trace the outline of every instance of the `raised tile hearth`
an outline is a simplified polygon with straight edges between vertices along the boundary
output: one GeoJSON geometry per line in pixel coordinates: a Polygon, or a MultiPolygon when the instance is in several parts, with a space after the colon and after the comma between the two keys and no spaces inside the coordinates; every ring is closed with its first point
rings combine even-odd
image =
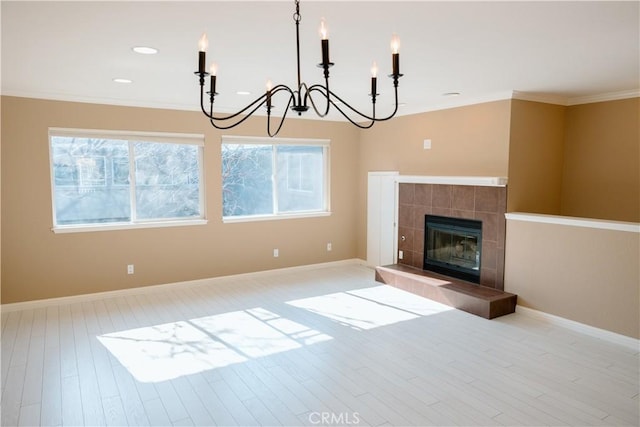
{"type": "Polygon", "coordinates": [[[517,296],[503,291],[467,282],[402,264],[396,264],[385,266],[378,266],[375,270],[376,281],[392,286],[485,318],[490,319],[515,312],[517,296]]]}

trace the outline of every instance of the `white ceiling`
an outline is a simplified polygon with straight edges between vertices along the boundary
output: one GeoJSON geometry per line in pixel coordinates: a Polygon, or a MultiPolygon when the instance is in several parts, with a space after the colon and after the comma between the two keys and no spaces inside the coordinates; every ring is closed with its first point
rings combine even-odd
{"type": "MultiPolygon", "coordinates": [[[[391,80],[385,77],[391,71],[389,41],[394,31],[401,39],[401,60],[400,101],[406,103],[399,114],[408,114],[456,105],[511,97],[513,91],[567,105],[606,96],[613,98],[638,94],[640,54],[639,2],[525,2],[325,1],[301,0],[301,44],[302,78],[310,84],[321,82],[318,24],[323,16],[329,27],[331,60],[337,64],[331,69],[331,88],[354,105],[369,109],[370,65],[375,59],[380,67],[378,113],[390,111],[393,98],[391,80]],[[444,97],[446,92],[461,92],[458,97],[444,97]]],[[[219,65],[216,109],[229,112],[264,92],[266,80],[295,86],[295,27],[292,19],[294,1],[122,2],[1,1],[2,34],[1,94],[7,95],[193,110],[198,109],[199,89],[194,72],[197,67],[197,42],[202,32],[207,32],[210,40],[207,62],[215,60],[219,65]],[[130,48],[140,45],[156,47],[160,52],[153,56],[135,54],[130,48]],[[119,77],[134,80],[131,84],[116,84],[111,79],[119,77]],[[249,97],[235,94],[242,89],[255,94],[249,97]]]]}

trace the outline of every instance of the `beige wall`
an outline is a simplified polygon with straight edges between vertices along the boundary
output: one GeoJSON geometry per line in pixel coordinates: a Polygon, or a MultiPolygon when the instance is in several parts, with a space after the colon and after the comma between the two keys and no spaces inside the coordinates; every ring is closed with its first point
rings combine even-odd
{"type": "MultiPolygon", "coordinates": [[[[617,219],[638,204],[638,99],[572,107],[562,107],[525,101],[507,100],[395,118],[363,132],[346,123],[289,119],[282,130],[283,137],[331,138],[332,212],[331,217],[230,224],[221,223],[220,132],[211,128],[198,112],[135,108],[2,97],[2,129],[1,185],[2,303],[111,290],[354,258],[366,259],[366,199],[367,171],[397,170],[406,175],[472,175],[508,176],[508,211],[523,210],[541,213],[556,213],[562,205],[563,213],[587,217],[589,206],[565,213],[567,199],[579,193],[581,201],[593,197],[606,200],[608,188],[595,195],[589,186],[578,185],[601,173],[599,165],[581,169],[582,143],[594,152],[583,161],[590,163],[598,157],[616,182],[622,182],[623,195],[611,194],[616,206],[606,212],[608,219],[617,219]],[[57,127],[205,133],[206,200],[209,225],[202,226],[65,234],[51,233],[52,222],[47,127],[57,127]],[[609,141],[603,152],[591,133],[609,141]],[[136,264],[136,275],[126,275],[126,264],[136,264]],[[432,150],[423,150],[423,139],[432,139],[432,150]],[[280,248],[280,257],[274,260],[271,249],[280,248]],[[326,242],[333,242],[333,252],[326,252],[326,242]]],[[[557,289],[529,281],[529,264],[518,259],[529,248],[516,245],[510,262],[518,267],[505,274],[505,287],[521,295],[521,303],[554,314],[615,331],[622,331],[620,325],[609,325],[585,316],[585,312],[565,312],[554,305],[552,295],[557,289]]],[[[251,118],[246,125],[229,134],[264,136],[264,118],[251,118]]],[[[546,238],[531,239],[526,242],[546,248],[564,245],[571,235],[552,233],[546,238]]],[[[604,240],[596,246],[605,253],[617,253],[619,242],[604,240]]],[[[572,281],[564,291],[580,306],[583,298],[572,281]]],[[[588,308],[597,297],[588,293],[584,297],[588,308]]],[[[634,298],[625,292],[622,307],[634,298]]],[[[514,229],[511,238],[518,241],[522,233],[514,229]]],[[[577,265],[591,263],[576,258],[577,265]]]]}
{"type": "MultiPolygon", "coordinates": [[[[6,303],[127,288],[354,258],[357,254],[355,233],[356,211],[352,196],[357,192],[358,132],[351,124],[290,119],[281,132],[281,137],[326,138],[331,140],[331,201],[332,213],[330,217],[227,224],[221,222],[220,132],[212,128],[200,113],[193,112],[123,107],[2,97],[2,227],[2,303],[6,303]],[[201,133],[205,135],[205,172],[208,225],[196,226],[64,234],[53,234],[48,137],[48,127],[201,133]],[[126,275],[126,264],[135,264],[135,275],[126,275]],[[280,249],[280,258],[272,258],[272,248],[280,249]],[[325,244],[331,240],[334,250],[327,253],[325,244]]],[[[238,131],[227,133],[260,136],[265,135],[265,118],[253,118],[238,131]]]]}
{"type": "Polygon", "coordinates": [[[563,215],[640,222],[640,98],[620,100],[572,106],[567,108],[562,193],[562,204],[561,211],[563,215]]]}
{"type": "Polygon", "coordinates": [[[369,171],[395,170],[404,175],[487,176],[507,176],[508,166],[509,144],[510,100],[505,100],[394,118],[390,121],[376,124],[371,129],[360,132],[360,151],[358,179],[358,249],[357,254],[359,258],[366,259],[367,175],[369,171]],[[433,145],[430,150],[423,150],[424,139],[431,139],[433,145]]]}
{"type": "Polygon", "coordinates": [[[556,105],[519,100],[512,100],[509,154],[508,189],[507,211],[530,212],[549,214],[560,214],[563,161],[563,148],[565,117],[565,107],[556,105]]]}
{"type": "Polygon", "coordinates": [[[640,234],[636,233],[553,224],[507,220],[505,272],[505,291],[518,294],[518,304],[527,307],[575,321],[635,338],[640,338],[640,296],[639,292],[640,274],[640,234]]]}

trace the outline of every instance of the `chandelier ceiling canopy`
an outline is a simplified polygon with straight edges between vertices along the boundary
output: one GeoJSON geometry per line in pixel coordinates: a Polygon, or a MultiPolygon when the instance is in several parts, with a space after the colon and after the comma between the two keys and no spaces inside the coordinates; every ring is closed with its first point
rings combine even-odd
{"type": "Polygon", "coordinates": [[[208,39],[204,33],[199,42],[198,69],[195,73],[199,78],[201,110],[215,128],[223,130],[238,126],[262,107],[266,107],[267,115],[267,134],[272,137],[278,134],[282,127],[289,111],[292,110],[300,116],[311,108],[320,117],[325,117],[333,107],[355,126],[364,129],[372,127],[376,122],[388,120],[396,115],[398,108],[398,79],[404,75],[400,73],[399,46],[399,38],[394,34],[391,40],[392,62],[392,73],[388,76],[393,80],[394,94],[394,109],[388,116],[376,117],[377,79],[378,68],[375,61],[371,68],[371,114],[363,113],[350,105],[342,98],[329,88],[329,69],[335,64],[330,61],[328,32],[323,19],[320,25],[321,47],[322,57],[318,67],[323,70],[324,84],[309,85],[301,80],[299,24],[301,20],[299,0],[295,0],[295,12],[293,16],[296,32],[297,85],[293,88],[283,84],[273,85],[269,79],[266,84],[266,90],[263,94],[238,111],[229,115],[214,114],[214,106],[217,83],[217,66],[214,62],[206,72],[206,51],[208,47],[208,39]],[[274,107],[272,100],[278,94],[282,94],[277,98],[286,100],[286,106],[274,131],[271,126],[271,112],[274,107]],[[208,94],[208,108],[205,104],[205,76],[211,76],[208,94]]]}

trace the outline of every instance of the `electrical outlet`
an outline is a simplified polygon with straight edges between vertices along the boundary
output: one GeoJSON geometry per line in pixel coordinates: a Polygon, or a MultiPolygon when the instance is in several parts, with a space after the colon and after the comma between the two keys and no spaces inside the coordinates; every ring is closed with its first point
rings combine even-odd
{"type": "Polygon", "coordinates": [[[328,243],[327,244],[327,251],[332,251],[332,243],[330,242],[328,243]]]}
{"type": "Polygon", "coordinates": [[[402,260],[403,258],[403,252],[401,249],[398,254],[398,259],[402,260]]]}
{"type": "Polygon", "coordinates": [[[127,274],[131,275],[134,274],[134,266],[133,264],[129,264],[128,266],[127,264],[127,274]]]}
{"type": "Polygon", "coordinates": [[[279,251],[276,247],[276,249],[273,249],[273,257],[277,258],[278,256],[279,258],[279,251]]]}

